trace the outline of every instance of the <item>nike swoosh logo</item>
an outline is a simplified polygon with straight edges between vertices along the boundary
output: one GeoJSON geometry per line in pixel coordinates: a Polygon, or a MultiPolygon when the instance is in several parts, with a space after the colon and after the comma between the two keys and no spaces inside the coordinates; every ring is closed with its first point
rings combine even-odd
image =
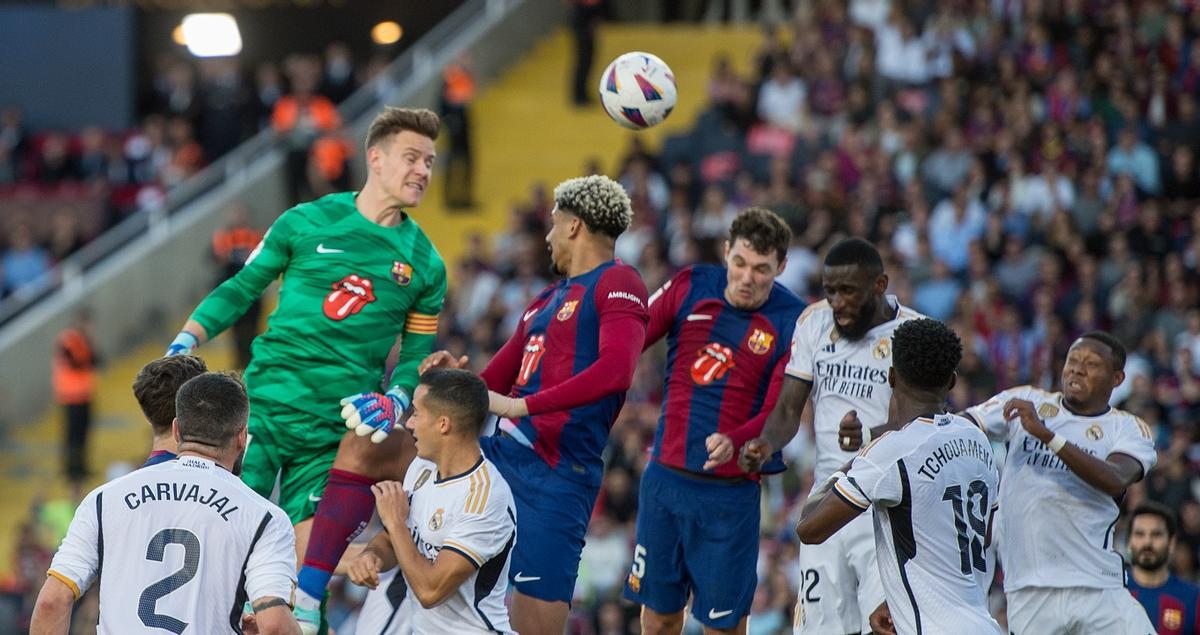
{"type": "Polygon", "coordinates": [[[513,580],[516,582],[527,582],[539,580],[541,579],[541,576],[524,576],[523,572],[519,572],[514,576],[513,580]]]}
{"type": "Polygon", "coordinates": [[[714,316],[705,314],[689,314],[686,319],[688,322],[695,321],[712,320],[714,316]]]}
{"type": "Polygon", "coordinates": [[[319,502],[322,498],[321,496],[314,496],[311,492],[308,496],[308,500],[315,503],[319,502]]]}
{"type": "Polygon", "coordinates": [[[526,312],[523,317],[522,321],[527,321],[537,313],[537,310],[532,310],[527,312],[526,312]]]}
{"type": "Polygon", "coordinates": [[[322,243],[317,245],[316,249],[317,253],[322,254],[333,254],[344,253],[344,250],[331,248],[325,248],[322,243]]]}
{"type": "Polygon", "coordinates": [[[710,609],[708,615],[709,619],[718,619],[732,614],[733,610],[716,611],[715,609],[710,609]]]}

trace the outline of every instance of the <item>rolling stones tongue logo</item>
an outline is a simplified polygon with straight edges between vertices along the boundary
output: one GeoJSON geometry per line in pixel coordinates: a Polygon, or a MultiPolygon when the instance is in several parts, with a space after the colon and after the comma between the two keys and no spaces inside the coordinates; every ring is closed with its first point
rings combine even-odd
{"type": "Polygon", "coordinates": [[[724,377],[730,369],[734,367],[733,352],[729,347],[716,343],[710,343],[698,351],[696,359],[690,369],[692,380],[699,385],[707,385],[724,377]]]}
{"type": "Polygon", "coordinates": [[[332,284],[333,291],[326,296],[323,306],[323,311],[326,317],[336,321],[340,321],[361,311],[364,306],[376,299],[373,289],[373,284],[371,280],[351,273],[339,281],[332,284]]]}

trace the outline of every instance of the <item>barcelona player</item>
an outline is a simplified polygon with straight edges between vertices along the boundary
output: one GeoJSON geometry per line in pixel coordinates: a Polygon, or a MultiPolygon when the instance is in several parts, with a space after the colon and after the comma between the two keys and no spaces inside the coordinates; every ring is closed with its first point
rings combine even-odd
{"type": "Polygon", "coordinates": [[[625,590],[626,598],[642,604],[642,633],[680,633],[689,596],[694,596],[690,611],[709,633],[744,633],[756,585],[760,492],[757,473],[747,474],[734,462],[735,448],[758,436],[777,399],[789,356],[792,333],[805,303],[774,280],[783,272],[792,232],[778,215],[763,209],[743,210],[732,223],[724,254],[725,266],[699,265],[684,269],[651,296],[647,347],[665,336],[668,342],[664,401],[650,462],[641,480],[633,564],[625,590]],[[725,462],[709,461],[709,451],[725,445],[725,462]]]}
{"type": "MultiPolygon", "coordinates": [[[[510,613],[512,628],[523,635],[561,635],[566,622],[588,524],[604,471],[601,452],[630,385],[647,330],[646,287],[635,269],[614,259],[614,242],[633,220],[629,197],[620,185],[603,175],[570,179],[556,186],[548,242],[554,269],[566,277],[540,291],[526,308],[514,333],[481,373],[491,391],[490,411],[500,416],[497,434],[481,440],[482,449],[512,488],[518,517],[517,538],[511,561],[510,580],[515,590],[510,613]]],[[[422,368],[466,363],[441,351],[428,358],[422,368]]]]}
{"type": "Polygon", "coordinates": [[[204,298],[168,350],[168,355],[185,353],[233,325],[270,282],[283,275],[278,308],[270,317],[267,330],[254,341],[252,361],[245,374],[251,405],[249,445],[243,478],[259,495],[270,496],[278,474],[281,506],[296,527],[298,553],[304,554],[298,581],[296,616],[306,633],[317,632],[326,585],[350,541],[367,526],[376,504],[370,487],[379,480],[402,478],[414,452],[408,435],[387,436],[411,401],[418,380],[417,365],[430,352],[446,288],[445,267],[439,253],[407,210],[420,204],[429,183],[440,120],[430,111],[388,107],[371,123],[366,140],[367,179],[360,192],[339,192],[289,209],[276,221],[240,271],[204,298]],[[399,335],[403,337],[399,361],[390,377],[384,378],[385,363],[399,335]],[[338,411],[348,412],[354,434],[348,433],[338,411]]]}
{"type": "Polygon", "coordinates": [[[1131,559],[1130,575],[1127,581],[1129,590],[1145,609],[1159,635],[1197,635],[1200,631],[1200,587],[1171,573],[1169,563],[1176,544],[1176,520],[1171,509],[1159,503],[1147,502],[1138,506],[1131,515],[1128,543],[1131,559]]]}

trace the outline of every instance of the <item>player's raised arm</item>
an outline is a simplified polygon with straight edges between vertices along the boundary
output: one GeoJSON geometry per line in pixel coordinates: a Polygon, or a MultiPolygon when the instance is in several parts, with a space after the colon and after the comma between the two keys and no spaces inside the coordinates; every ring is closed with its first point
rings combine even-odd
{"type": "Polygon", "coordinates": [[[243,268],[207,295],[196,308],[167,350],[167,355],[191,353],[195,348],[224,331],[240,318],[268,285],[285,270],[291,256],[290,241],[295,232],[296,212],[289,210],[277,219],[256,248],[249,255],[243,268]]]}
{"type": "Polygon", "coordinates": [[[408,496],[399,482],[385,481],[372,486],[381,518],[388,530],[387,534],[402,572],[411,590],[423,608],[431,608],[441,603],[455,591],[479,566],[466,555],[451,549],[442,549],[435,560],[431,562],[422,555],[406,525],[409,508],[408,496]]]}
{"type": "Polygon", "coordinates": [[[1018,419],[1027,432],[1051,449],[1065,465],[1085,482],[1112,497],[1120,497],[1130,485],[1144,478],[1143,462],[1131,455],[1117,450],[1103,459],[1090,454],[1049,429],[1036,413],[1031,401],[1012,399],[1003,406],[1008,419],[1018,419]]]}
{"type": "Polygon", "coordinates": [[[443,307],[447,284],[444,264],[439,260],[431,281],[424,290],[419,300],[406,316],[398,360],[390,378],[389,386],[396,386],[406,391],[408,395],[412,394],[418,382],[420,364],[431,352],[437,334],[438,316],[443,307]]]}

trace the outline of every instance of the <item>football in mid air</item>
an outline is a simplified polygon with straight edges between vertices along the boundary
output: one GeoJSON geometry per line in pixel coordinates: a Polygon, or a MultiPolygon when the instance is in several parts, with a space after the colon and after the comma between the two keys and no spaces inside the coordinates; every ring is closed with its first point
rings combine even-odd
{"type": "Polygon", "coordinates": [[[629,52],[618,57],[609,64],[601,76],[599,88],[602,104],[608,115],[621,126],[637,130],[649,128],[661,123],[671,112],[676,104],[677,92],[674,74],[664,61],[652,54],[643,52],[629,52]]]}

